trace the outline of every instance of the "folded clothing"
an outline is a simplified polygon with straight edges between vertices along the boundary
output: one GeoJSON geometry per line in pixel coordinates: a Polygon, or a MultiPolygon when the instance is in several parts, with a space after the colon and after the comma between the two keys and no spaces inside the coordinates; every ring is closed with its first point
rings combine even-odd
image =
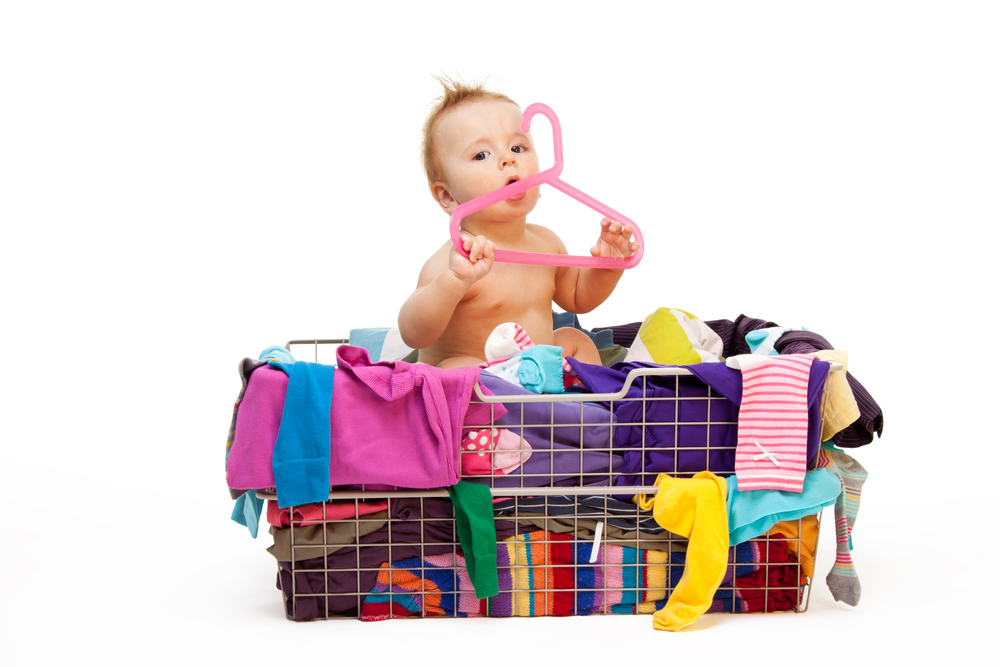
{"type": "MultiPolygon", "coordinates": [[[[882,410],[866,389],[847,371],[846,378],[860,415],[853,423],[837,432],[833,438],[835,444],[841,447],[857,447],[871,443],[876,433],[881,437],[884,424],[882,410]]],[[[706,321],[705,324],[718,333],[723,342],[723,356],[727,358],[741,354],[748,354],[752,351],[746,341],[746,335],[750,332],[759,329],[780,326],[776,323],[747,317],[741,313],[735,321],[723,320],[706,321]]],[[[834,346],[819,334],[807,331],[789,331],[782,335],[775,344],[776,351],[780,354],[808,354],[823,350],[836,350],[834,346]]]]}
{"type": "MultiPolygon", "coordinates": [[[[275,544],[271,553],[278,561],[277,588],[283,592],[287,615],[297,621],[311,620],[329,615],[356,616],[359,604],[365,595],[375,584],[380,565],[390,560],[453,553],[459,548],[456,538],[453,504],[446,499],[432,498],[401,498],[390,501],[389,521],[359,521],[357,529],[375,528],[359,537],[340,535],[341,545],[331,545],[331,529],[346,528],[353,534],[356,530],[353,522],[329,523],[324,526],[308,526],[303,528],[273,529],[275,544]],[[294,531],[294,557],[291,540],[294,531]]],[[[494,524],[498,541],[531,530],[509,521],[496,520],[494,524]]]]}
{"type": "Polygon", "coordinates": [[[287,508],[280,508],[277,502],[270,499],[267,503],[266,517],[269,524],[281,528],[288,528],[294,519],[294,526],[305,526],[346,519],[371,514],[388,509],[388,501],[383,500],[367,503],[360,500],[334,501],[323,503],[313,503],[287,508]]]}
{"type": "Polygon", "coordinates": [[[493,510],[496,517],[517,518],[526,512],[553,516],[580,517],[585,516],[599,518],[608,524],[624,530],[637,530],[650,534],[661,534],[666,532],[664,528],[658,524],[650,512],[641,510],[633,503],[619,500],[612,497],[599,495],[579,496],[522,496],[498,500],[493,503],[493,510]]]}
{"type": "MultiPolygon", "coordinates": [[[[705,470],[726,475],[734,474],[738,411],[742,400],[742,377],[739,371],[727,367],[725,363],[706,362],[686,366],[692,376],[646,376],[642,384],[633,383],[624,400],[614,402],[614,447],[624,451],[624,463],[614,485],[653,485],[658,473],[694,473],[705,470]]],[[[662,366],[639,362],[617,363],[608,368],[570,360],[580,377],[591,391],[598,393],[614,393],[621,389],[629,372],[634,369],[657,368],[662,366]]],[[[811,461],[819,452],[822,396],[829,365],[826,361],[816,360],[811,365],[808,388],[808,429],[806,441],[806,458],[811,461]]]]}
{"type": "MultiPolygon", "coordinates": [[[[680,582],[687,555],[602,543],[594,563],[590,562],[593,545],[559,534],[536,531],[509,538],[498,544],[497,557],[500,593],[487,600],[477,600],[461,553],[406,558],[381,564],[375,584],[360,606],[360,620],[373,621],[406,616],[567,616],[571,615],[652,613],[665,605],[667,597],[680,582]]],[[[793,609],[798,602],[799,571],[784,539],[748,542],[729,550],[729,565],[709,611],[775,611],[793,609]]]]}
{"type": "MultiPolygon", "coordinates": [[[[621,469],[622,457],[611,451],[613,415],[608,409],[597,404],[584,402],[536,402],[493,404],[472,402],[473,407],[485,408],[486,418],[479,422],[465,421],[469,427],[504,428],[525,439],[531,446],[532,456],[516,470],[504,476],[491,478],[493,487],[517,487],[611,485],[613,476],[621,469]],[[505,413],[496,412],[494,423],[490,422],[488,410],[492,408],[506,407],[505,413]]],[[[528,390],[487,373],[480,375],[480,385],[497,396],[532,396],[528,390]]]]}
{"type": "Polygon", "coordinates": [[[723,345],[720,337],[697,317],[683,310],[659,308],[644,320],[631,344],[625,361],[651,362],[664,365],[681,364],[694,364],[706,361],[719,362],[721,358],[723,345]]]}
{"type": "Polygon", "coordinates": [[[838,477],[828,469],[811,470],[806,474],[802,493],[774,490],[759,490],[741,491],[737,486],[735,477],[728,478],[726,503],[728,519],[729,536],[732,543],[740,543],[768,532],[775,524],[817,514],[825,507],[834,504],[841,492],[841,483],[838,477]]]}
{"type": "Polygon", "coordinates": [[[512,472],[531,456],[531,445],[525,440],[508,429],[481,428],[466,431],[463,436],[461,447],[461,470],[463,476],[492,475],[503,475],[512,472]]]}
{"type": "Polygon", "coordinates": [[[509,322],[498,325],[487,339],[484,351],[487,361],[479,367],[507,381],[525,388],[534,393],[562,393],[564,389],[563,370],[572,370],[562,357],[562,348],[549,345],[535,345],[526,332],[519,324],[509,322]]]}
{"type": "MultiPolygon", "coordinates": [[[[442,488],[458,482],[460,470],[460,442],[464,425],[477,425],[507,413],[500,404],[469,403],[480,371],[474,368],[443,370],[423,364],[400,362],[371,362],[364,349],[341,345],[337,350],[338,364],[333,385],[333,400],[327,407],[330,418],[329,486],[366,484],[412,488],[442,488]]],[[[275,482],[272,459],[282,420],[289,379],[285,372],[264,366],[241,364],[241,375],[245,383],[234,417],[232,444],[227,457],[227,481],[235,499],[248,489],[274,488],[275,482]]]]}
{"type": "Polygon", "coordinates": [[[740,355],[727,360],[727,366],[739,368],[742,374],[742,399],[739,415],[735,470],[741,491],[769,489],[801,493],[808,462],[807,451],[809,425],[808,398],[813,357],[809,355],[768,356],[764,355],[740,355]]]}
{"type": "Polygon", "coordinates": [[[405,345],[397,328],[362,328],[351,330],[349,334],[349,345],[361,347],[368,351],[372,361],[392,361],[403,360],[415,350],[405,345]]]}

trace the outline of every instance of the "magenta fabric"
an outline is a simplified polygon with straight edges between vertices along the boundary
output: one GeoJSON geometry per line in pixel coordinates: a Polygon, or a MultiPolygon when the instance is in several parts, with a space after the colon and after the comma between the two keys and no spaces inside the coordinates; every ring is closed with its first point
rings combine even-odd
{"type": "MultiPolygon", "coordinates": [[[[372,363],[365,349],[351,346],[338,347],[331,415],[330,482],[332,486],[366,484],[400,486],[408,488],[437,488],[455,484],[459,478],[460,441],[463,424],[488,424],[490,404],[469,404],[480,369],[470,368],[443,370],[424,364],[411,364],[401,361],[372,363]]],[[[231,489],[274,488],[272,458],[288,384],[288,375],[264,365],[251,373],[244,396],[238,407],[233,443],[227,463],[227,482],[231,489]]],[[[502,405],[493,404],[495,419],[507,414],[502,405]]]]}
{"type": "Polygon", "coordinates": [[[275,485],[272,466],[273,452],[280,424],[288,382],[288,374],[265,365],[255,369],[249,377],[243,399],[238,405],[233,443],[227,460],[227,483],[230,488],[243,490],[271,488],[275,485]]]}
{"type": "Polygon", "coordinates": [[[480,374],[478,367],[444,370],[424,364],[412,364],[401,361],[371,363],[366,349],[352,346],[340,346],[337,350],[338,368],[331,411],[331,485],[376,484],[415,488],[435,488],[451,486],[459,482],[461,431],[474,386],[480,374]]]}

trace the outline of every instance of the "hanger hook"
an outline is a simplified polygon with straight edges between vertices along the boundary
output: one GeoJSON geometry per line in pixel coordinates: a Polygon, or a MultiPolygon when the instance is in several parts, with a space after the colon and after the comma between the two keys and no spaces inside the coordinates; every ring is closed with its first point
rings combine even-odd
{"type": "Polygon", "coordinates": [[[521,124],[523,131],[527,133],[530,129],[531,121],[534,116],[538,114],[542,114],[549,120],[552,130],[554,157],[554,166],[547,171],[557,176],[562,173],[563,165],[563,158],[561,128],[559,120],[553,110],[548,106],[542,103],[532,103],[523,112],[521,124]]]}

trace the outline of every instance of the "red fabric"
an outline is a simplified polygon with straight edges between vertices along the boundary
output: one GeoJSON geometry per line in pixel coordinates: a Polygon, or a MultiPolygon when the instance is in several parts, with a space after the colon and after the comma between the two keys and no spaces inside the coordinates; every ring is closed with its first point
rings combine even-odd
{"type": "Polygon", "coordinates": [[[548,533],[547,537],[552,543],[548,544],[549,562],[553,567],[549,568],[548,579],[548,587],[554,591],[549,596],[548,608],[550,615],[559,616],[573,616],[575,605],[575,595],[572,590],[575,586],[575,576],[573,546],[573,539],[571,535],[548,533]],[[570,567],[558,567],[567,565],[570,567]]]}
{"type": "Polygon", "coordinates": [[[797,607],[800,587],[806,580],[796,559],[789,549],[784,535],[775,532],[767,543],[767,562],[761,564],[761,569],[749,575],[735,579],[733,585],[746,607],[740,611],[751,612],[789,611],[797,607]]]}

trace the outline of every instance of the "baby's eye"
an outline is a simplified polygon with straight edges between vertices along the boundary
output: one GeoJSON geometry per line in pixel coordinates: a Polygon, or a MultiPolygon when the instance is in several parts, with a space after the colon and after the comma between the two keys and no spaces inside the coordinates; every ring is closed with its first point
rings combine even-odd
{"type": "Polygon", "coordinates": [[[481,151],[475,155],[474,158],[475,160],[480,161],[487,159],[488,156],[489,158],[489,152],[485,151],[481,151]]]}
{"type": "Polygon", "coordinates": [[[511,146],[511,151],[515,153],[522,153],[525,149],[525,147],[520,145],[516,145],[512,147],[511,146]]]}

